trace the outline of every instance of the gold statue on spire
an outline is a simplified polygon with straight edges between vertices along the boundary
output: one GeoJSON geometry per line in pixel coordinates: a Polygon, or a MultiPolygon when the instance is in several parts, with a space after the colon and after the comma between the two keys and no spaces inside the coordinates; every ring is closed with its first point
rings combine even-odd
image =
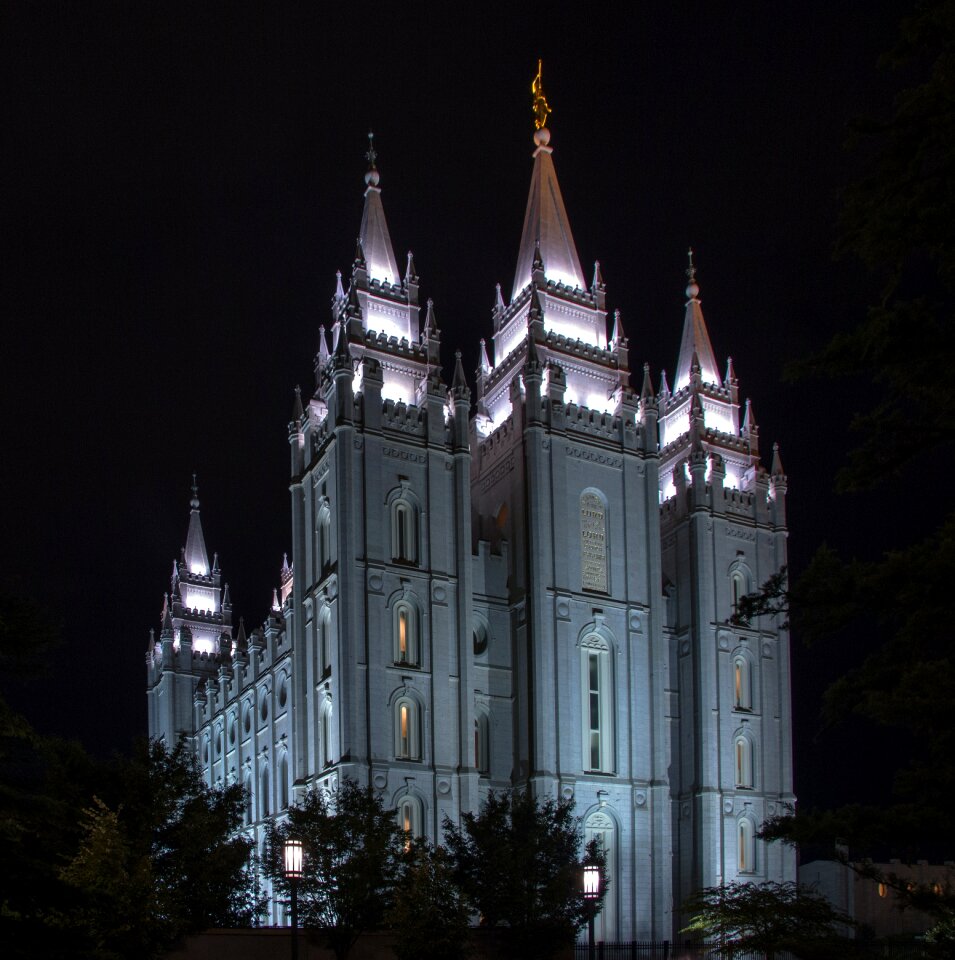
{"type": "Polygon", "coordinates": [[[533,109],[535,116],[535,129],[538,130],[545,128],[548,115],[552,112],[547,101],[542,88],[542,62],[539,58],[537,73],[532,82],[531,90],[533,97],[533,109]]]}

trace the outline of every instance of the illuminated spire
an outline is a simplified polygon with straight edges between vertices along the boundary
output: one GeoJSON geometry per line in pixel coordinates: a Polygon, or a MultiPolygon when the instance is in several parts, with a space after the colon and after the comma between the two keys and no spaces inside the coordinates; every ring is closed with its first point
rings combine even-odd
{"type": "Polygon", "coordinates": [[[644,376],[641,394],[641,400],[645,402],[653,399],[654,395],[649,363],[644,363],[644,376]]]}
{"type": "Polygon", "coordinates": [[[459,395],[463,391],[467,391],[468,389],[463,367],[461,351],[456,349],[455,354],[455,366],[452,383],[452,393],[459,395]]]}
{"type": "Polygon", "coordinates": [[[293,404],[293,412],[292,417],[293,421],[301,422],[304,418],[304,412],[302,403],[300,386],[296,385],[294,389],[295,398],[293,404]]]}
{"type": "Polygon", "coordinates": [[[691,248],[688,252],[689,265],[686,273],[688,280],[686,291],[687,301],[682,339],[675,377],[675,389],[679,390],[689,384],[694,355],[697,359],[703,382],[720,385],[721,381],[712,347],[705,323],[699,297],[700,288],[696,281],[696,270],[693,260],[693,252],[691,248]]]}
{"type": "Polygon", "coordinates": [[[611,343],[616,344],[625,339],[625,333],[623,327],[620,310],[615,308],[614,315],[614,321],[611,339],[611,343]]]}
{"type": "Polygon", "coordinates": [[[360,246],[368,270],[369,278],[396,285],[400,279],[381,199],[381,192],[379,187],[380,175],[376,166],[377,154],[374,148],[373,134],[369,132],[369,148],[365,155],[369,165],[365,178],[366,188],[364,196],[365,200],[359,236],[360,246]]]}
{"type": "Polygon", "coordinates": [[[483,373],[490,373],[491,366],[486,351],[486,342],[483,337],[480,341],[479,350],[479,370],[483,373]]]}
{"type": "Polygon", "coordinates": [[[540,65],[532,86],[536,121],[534,165],[517,262],[512,300],[530,283],[536,256],[542,260],[548,280],[559,281],[572,288],[587,289],[553,163],[549,131],[545,125],[550,109],[540,85],[540,65]]]}
{"type": "Polygon", "coordinates": [[[426,305],[426,314],[424,328],[424,338],[427,339],[434,336],[438,333],[434,311],[433,300],[429,298],[426,305]]]}
{"type": "Polygon", "coordinates": [[[785,475],[779,451],[779,444],[774,441],[773,448],[773,454],[771,466],[771,477],[784,477],[785,475]]]}
{"type": "Polygon", "coordinates": [[[191,573],[196,573],[206,576],[209,571],[209,564],[200,519],[198,493],[195,473],[193,473],[192,496],[190,503],[191,511],[184,555],[187,568],[191,573]]]}
{"type": "Polygon", "coordinates": [[[319,326],[319,342],[318,361],[320,366],[324,367],[328,360],[330,355],[327,342],[326,331],[324,325],[319,326]]]}

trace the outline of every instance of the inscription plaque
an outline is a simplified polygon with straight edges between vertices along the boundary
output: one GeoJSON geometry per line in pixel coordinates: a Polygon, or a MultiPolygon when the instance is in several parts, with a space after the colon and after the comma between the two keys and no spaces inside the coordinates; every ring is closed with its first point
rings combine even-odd
{"type": "Polygon", "coordinates": [[[584,493],[580,499],[581,572],[582,589],[604,593],[608,592],[606,529],[606,509],[602,500],[595,493],[584,493]]]}

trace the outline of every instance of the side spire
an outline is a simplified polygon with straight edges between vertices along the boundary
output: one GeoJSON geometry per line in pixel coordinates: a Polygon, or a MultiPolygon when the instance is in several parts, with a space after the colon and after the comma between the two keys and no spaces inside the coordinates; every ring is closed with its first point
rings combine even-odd
{"type": "Polygon", "coordinates": [[[686,274],[688,282],[685,292],[687,297],[685,317],[679,357],[675,377],[675,389],[680,390],[690,382],[694,356],[700,368],[700,375],[703,382],[720,385],[722,381],[718,371],[714,353],[704,319],[699,296],[700,289],[696,279],[696,269],[693,258],[693,252],[691,247],[688,252],[689,265],[686,274]]]}
{"type": "Polygon", "coordinates": [[[188,570],[193,573],[208,575],[209,571],[208,557],[204,541],[200,518],[198,492],[196,477],[194,472],[192,480],[190,507],[190,515],[184,557],[188,570]]]}
{"type": "Polygon", "coordinates": [[[359,237],[361,251],[367,266],[369,278],[394,285],[400,283],[400,277],[382,204],[380,186],[380,175],[376,165],[377,155],[374,145],[374,134],[369,132],[369,148],[365,155],[368,162],[368,169],[365,175],[365,199],[359,237]]]}
{"type": "Polygon", "coordinates": [[[543,262],[547,278],[573,288],[587,289],[553,163],[549,131],[546,126],[547,117],[552,111],[543,92],[541,76],[541,65],[539,60],[538,71],[532,83],[533,105],[536,126],[534,141],[536,146],[532,176],[517,262],[512,300],[530,283],[536,256],[543,262]]]}

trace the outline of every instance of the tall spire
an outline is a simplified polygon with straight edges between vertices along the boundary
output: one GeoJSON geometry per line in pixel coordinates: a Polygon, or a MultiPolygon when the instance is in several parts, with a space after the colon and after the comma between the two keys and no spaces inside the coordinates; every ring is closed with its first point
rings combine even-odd
{"type": "Polygon", "coordinates": [[[698,360],[702,382],[720,385],[721,381],[710,339],[707,331],[699,298],[700,288],[696,281],[696,270],[693,259],[692,247],[688,252],[689,265],[686,274],[688,278],[686,310],[680,352],[675,375],[675,389],[680,390],[689,383],[694,354],[698,360]]]}
{"type": "Polygon", "coordinates": [[[193,473],[192,496],[190,503],[191,510],[184,556],[188,571],[206,576],[209,572],[209,563],[200,521],[198,493],[195,473],[193,473]]]}
{"type": "Polygon", "coordinates": [[[572,287],[587,288],[558,182],[549,144],[550,133],[545,124],[551,110],[543,94],[540,63],[532,85],[536,130],[533,138],[537,148],[533,154],[534,164],[517,263],[512,299],[530,282],[536,253],[544,263],[547,278],[572,287]]]}
{"type": "Polygon", "coordinates": [[[374,148],[374,134],[369,132],[369,148],[365,155],[369,165],[365,177],[366,188],[364,196],[365,200],[359,236],[361,250],[367,264],[368,274],[371,279],[394,284],[401,283],[381,199],[381,192],[379,187],[380,175],[376,166],[377,154],[374,148]]]}

